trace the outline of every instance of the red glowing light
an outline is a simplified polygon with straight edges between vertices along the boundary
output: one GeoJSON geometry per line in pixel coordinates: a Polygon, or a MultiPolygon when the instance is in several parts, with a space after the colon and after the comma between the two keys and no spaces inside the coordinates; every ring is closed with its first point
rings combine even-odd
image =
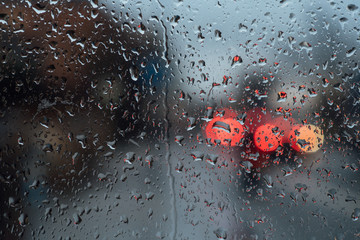
{"type": "Polygon", "coordinates": [[[220,145],[231,146],[237,146],[241,145],[241,141],[244,136],[244,127],[240,123],[240,122],[236,120],[236,113],[231,110],[227,109],[226,108],[224,116],[217,116],[212,119],[206,126],[205,131],[207,138],[210,138],[212,143],[216,143],[220,141],[220,145]]]}
{"type": "Polygon", "coordinates": [[[281,137],[277,127],[274,125],[269,124],[265,124],[260,126],[255,130],[254,137],[255,146],[260,150],[264,152],[270,152],[276,150],[277,148],[281,143],[281,137]]]}

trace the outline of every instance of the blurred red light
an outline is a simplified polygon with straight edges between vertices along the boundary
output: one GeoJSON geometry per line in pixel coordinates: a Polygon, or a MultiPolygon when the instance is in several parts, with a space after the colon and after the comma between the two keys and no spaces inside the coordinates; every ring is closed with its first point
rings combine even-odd
{"type": "Polygon", "coordinates": [[[277,148],[281,143],[281,137],[277,127],[274,125],[269,124],[266,124],[259,126],[256,130],[254,134],[254,142],[256,147],[260,150],[264,152],[270,152],[276,150],[277,148]]]}

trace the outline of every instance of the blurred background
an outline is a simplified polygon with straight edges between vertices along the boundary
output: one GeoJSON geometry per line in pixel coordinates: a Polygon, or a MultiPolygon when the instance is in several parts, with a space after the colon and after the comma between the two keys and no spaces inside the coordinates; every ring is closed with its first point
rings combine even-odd
{"type": "Polygon", "coordinates": [[[0,1],[0,104],[1,130],[0,147],[0,239],[307,239],[360,239],[359,145],[360,85],[358,48],[360,43],[359,6],[355,1],[246,1],[197,1],[55,0],[47,1],[0,1]],[[259,127],[271,123],[276,140],[277,145],[270,151],[262,150],[256,142],[259,127]],[[303,144],[301,126],[316,126],[323,141],[305,142],[305,147],[299,150],[296,146],[303,144]],[[216,139],[221,135],[231,139],[216,139]],[[235,145],[235,136],[241,138],[235,145]]]}

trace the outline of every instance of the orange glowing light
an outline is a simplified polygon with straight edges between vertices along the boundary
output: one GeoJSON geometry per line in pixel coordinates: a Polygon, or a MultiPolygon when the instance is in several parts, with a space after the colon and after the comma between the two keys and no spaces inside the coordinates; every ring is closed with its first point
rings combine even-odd
{"type": "Polygon", "coordinates": [[[313,153],[319,150],[322,145],[324,140],[324,136],[323,133],[320,128],[317,127],[313,125],[309,124],[309,125],[296,126],[291,130],[289,138],[291,143],[291,147],[297,151],[307,153],[313,153]]]}

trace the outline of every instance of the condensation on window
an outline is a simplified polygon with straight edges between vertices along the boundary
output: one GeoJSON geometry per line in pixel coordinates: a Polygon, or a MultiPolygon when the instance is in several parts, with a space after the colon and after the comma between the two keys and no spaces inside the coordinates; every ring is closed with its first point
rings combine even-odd
{"type": "Polygon", "coordinates": [[[247,1],[125,0],[53,0],[47,1],[16,0],[0,2],[0,132],[0,171],[0,239],[246,239],[356,239],[360,237],[359,147],[360,95],[359,52],[360,37],[359,18],[359,3],[350,0],[338,1],[282,0],[247,1]]]}

